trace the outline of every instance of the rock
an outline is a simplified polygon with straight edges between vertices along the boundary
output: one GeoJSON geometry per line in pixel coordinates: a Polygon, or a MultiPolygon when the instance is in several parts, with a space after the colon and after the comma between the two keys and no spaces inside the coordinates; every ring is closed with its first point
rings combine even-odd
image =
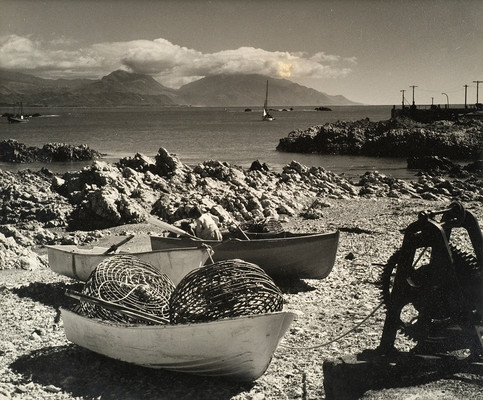
{"type": "Polygon", "coordinates": [[[118,210],[117,203],[120,194],[115,188],[106,188],[90,191],[81,205],[71,213],[69,225],[70,229],[79,230],[88,230],[101,229],[119,225],[121,221],[121,215],[118,210]]]}
{"type": "Polygon", "coordinates": [[[185,170],[184,166],[176,155],[171,155],[165,148],[160,148],[155,158],[156,162],[156,172],[161,176],[168,176],[166,177],[172,176],[185,170]]]}
{"type": "Polygon", "coordinates": [[[481,175],[483,171],[483,160],[478,160],[465,166],[464,169],[465,170],[472,173],[478,173],[481,177],[481,175]]]}
{"type": "Polygon", "coordinates": [[[5,162],[20,163],[42,162],[75,161],[87,161],[101,158],[101,154],[95,150],[91,150],[87,145],[70,145],[63,143],[49,143],[44,145],[41,149],[34,147],[28,147],[21,143],[12,139],[0,141],[0,160],[5,162]]]}
{"type": "Polygon", "coordinates": [[[456,173],[461,168],[452,162],[446,157],[430,156],[424,156],[422,157],[412,157],[408,158],[407,163],[407,169],[417,169],[425,171],[432,171],[434,175],[435,171],[439,173],[444,172],[446,173],[451,172],[456,173]]]}
{"type": "Polygon", "coordinates": [[[366,119],[358,121],[329,123],[322,126],[314,126],[303,131],[299,130],[290,132],[287,137],[280,139],[277,147],[277,151],[326,154],[342,154],[391,157],[412,157],[433,156],[448,157],[456,159],[473,159],[481,157],[483,146],[481,133],[483,129],[483,122],[475,120],[468,120],[449,125],[437,122],[430,124],[421,124],[402,119],[394,119],[385,121],[373,122],[366,119]]]}
{"type": "Polygon", "coordinates": [[[210,209],[210,213],[218,217],[221,223],[222,222],[228,222],[231,220],[231,216],[230,215],[221,205],[216,205],[210,209]]]}
{"type": "Polygon", "coordinates": [[[269,168],[265,163],[261,164],[259,160],[254,160],[256,161],[253,161],[250,167],[250,171],[269,171],[269,168]]]}
{"type": "Polygon", "coordinates": [[[130,168],[136,171],[145,173],[149,171],[153,172],[156,167],[155,161],[151,158],[139,153],[135,153],[137,154],[132,158],[123,158],[118,161],[117,166],[121,168],[130,168]]]}

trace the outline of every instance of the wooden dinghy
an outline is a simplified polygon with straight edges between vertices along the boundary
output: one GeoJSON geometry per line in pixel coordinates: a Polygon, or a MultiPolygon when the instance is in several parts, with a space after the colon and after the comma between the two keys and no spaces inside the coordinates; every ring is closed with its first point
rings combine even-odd
{"type": "Polygon", "coordinates": [[[151,236],[151,247],[156,250],[195,246],[201,242],[210,246],[214,250],[213,261],[218,261],[237,258],[258,265],[272,278],[281,278],[292,277],[302,279],[323,279],[330,273],[335,262],[339,238],[339,231],[328,233],[303,234],[286,232],[270,234],[266,233],[253,236],[249,239],[229,239],[221,241],[200,240],[189,236],[175,237],[167,237],[151,236]]]}
{"type": "Polygon", "coordinates": [[[252,381],[261,376],[268,367],[279,342],[295,317],[294,313],[282,311],[278,312],[224,319],[210,322],[174,325],[132,325],[103,321],[82,316],[74,312],[62,309],[62,316],[65,332],[68,340],[87,349],[111,358],[146,367],[163,369],[205,376],[219,376],[242,381],[252,381]]]}
{"type": "MultiPolygon", "coordinates": [[[[115,254],[110,252],[109,248],[100,246],[88,247],[79,247],[75,245],[53,245],[51,246],[46,246],[48,250],[48,260],[50,268],[55,272],[82,281],[87,281],[91,273],[98,264],[105,259],[115,254]]],[[[134,256],[158,269],[159,271],[167,274],[172,280],[175,285],[189,272],[205,264],[209,257],[211,250],[205,246],[192,247],[194,246],[184,248],[177,248],[149,251],[139,251],[120,252],[123,254],[128,254],[134,256]]]]}

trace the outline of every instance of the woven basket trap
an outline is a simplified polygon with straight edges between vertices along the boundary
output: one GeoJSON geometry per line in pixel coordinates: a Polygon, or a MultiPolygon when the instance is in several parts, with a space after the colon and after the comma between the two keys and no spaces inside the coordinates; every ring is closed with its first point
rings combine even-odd
{"type": "MultiPolygon", "coordinates": [[[[161,273],[148,263],[144,262],[136,257],[128,255],[117,255],[104,260],[94,269],[84,287],[82,293],[108,302],[127,307],[135,313],[139,312],[154,316],[158,320],[169,323],[169,299],[174,289],[174,284],[167,275],[161,273]]],[[[81,300],[79,312],[87,316],[115,322],[148,324],[145,320],[129,316],[124,313],[106,308],[100,305],[94,304],[81,300]]]]}
{"type": "Polygon", "coordinates": [[[243,229],[249,232],[254,233],[279,233],[283,231],[283,227],[280,221],[273,219],[268,219],[261,222],[247,223],[243,225],[243,229]]]}
{"type": "Polygon", "coordinates": [[[170,320],[172,324],[213,321],[218,319],[280,311],[283,306],[283,298],[280,290],[269,276],[257,265],[236,259],[220,261],[194,270],[184,277],[173,292],[170,301],[170,320]]]}

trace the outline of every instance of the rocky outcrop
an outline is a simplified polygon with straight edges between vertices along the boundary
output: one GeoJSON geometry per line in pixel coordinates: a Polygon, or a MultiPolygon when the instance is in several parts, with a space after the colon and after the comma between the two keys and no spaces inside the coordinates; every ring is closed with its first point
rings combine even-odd
{"type": "Polygon", "coordinates": [[[431,156],[426,156],[422,157],[412,157],[407,160],[407,169],[421,170],[432,175],[449,175],[453,177],[463,177],[472,174],[478,174],[480,177],[483,173],[483,160],[478,160],[463,166],[453,162],[449,159],[445,157],[431,156]]]}
{"type": "Polygon", "coordinates": [[[0,161],[16,163],[47,162],[72,161],[89,161],[101,158],[101,154],[85,145],[80,145],[76,146],[63,143],[51,143],[45,144],[42,148],[32,147],[28,147],[24,144],[12,139],[0,141],[0,161]]]}
{"type": "Polygon", "coordinates": [[[323,211],[317,205],[324,203],[323,199],[346,199],[358,197],[376,197],[444,199],[448,198],[483,199],[483,191],[477,187],[478,178],[450,182],[443,185],[440,177],[426,173],[421,175],[415,183],[389,177],[377,172],[368,172],[357,181],[352,181],[319,167],[307,167],[295,161],[285,166],[281,172],[273,172],[265,165],[256,160],[248,170],[214,160],[205,161],[192,168],[183,164],[176,156],[161,148],[154,159],[138,154],[131,158],[126,158],[113,165],[98,161],[78,172],[70,172],[53,181],[53,189],[67,198],[72,209],[67,221],[70,229],[91,230],[144,221],[149,214],[154,214],[171,223],[187,218],[189,209],[194,205],[198,205],[218,216],[222,224],[226,225],[233,221],[244,222],[258,220],[268,217],[278,219],[284,215],[304,215],[308,218],[319,218],[323,211]]]}
{"type": "Polygon", "coordinates": [[[35,172],[28,170],[23,170],[16,173],[0,170],[0,222],[1,226],[11,224],[28,224],[33,223],[40,224],[46,227],[64,226],[67,220],[66,217],[71,212],[72,208],[67,199],[51,189],[54,175],[45,169],[35,172]]]}
{"type": "Polygon", "coordinates": [[[222,228],[242,223],[252,223],[269,218],[281,220],[291,216],[300,216],[306,219],[317,219],[323,217],[325,210],[333,200],[365,198],[423,199],[433,201],[483,201],[482,173],[468,173],[448,180],[439,173],[421,171],[414,181],[401,180],[373,171],[366,173],[358,179],[351,180],[319,167],[308,167],[294,161],[285,166],[281,172],[272,171],[264,164],[254,161],[253,168],[247,169],[210,159],[191,168],[162,147],[154,159],[140,154],[121,160],[115,164],[97,161],[79,171],[64,173],[61,177],[43,169],[37,172],[26,170],[15,173],[0,170],[0,231],[6,238],[13,237],[17,243],[30,246],[58,243],[72,243],[85,242],[96,238],[98,230],[127,224],[143,223],[151,213],[170,223],[177,224],[188,217],[189,210],[196,204],[217,216],[222,228]]]}
{"type": "Polygon", "coordinates": [[[339,121],[335,123],[328,123],[322,126],[314,126],[304,130],[291,131],[287,137],[280,139],[277,149],[279,151],[308,153],[400,157],[439,156],[454,159],[481,159],[483,148],[483,122],[476,120],[463,120],[458,122],[438,121],[431,124],[421,124],[408,120],[398,119],[376,122],[372,122],[368,119],[353,122],[339,121]]]}

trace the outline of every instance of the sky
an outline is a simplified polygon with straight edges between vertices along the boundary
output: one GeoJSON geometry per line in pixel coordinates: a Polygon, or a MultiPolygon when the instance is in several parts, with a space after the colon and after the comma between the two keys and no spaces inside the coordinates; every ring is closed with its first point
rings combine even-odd
{"type": "MultiPolygon", "coordinates": [[[[483,0],[212,0],[0,0],[0,68],[31,74],[43,78],[85,78],[98,79],[118,69],[150,75],[165,86],[176,88],[205,76],[222,73],[255,73],[289,80],[331,95],[342,95],[353,101],[369,105],[388,104],[401,104],[403,92],[407,103],[412,103],[413,89],[415,104],[445,104],[448,96],[450,102],[461,104],[465,101],[465,84],[468,104],[476,102],[476,81],[483,81],[483,0]]],[[[483,98],[483,82],[479,87],[479,103],[483,98]]]]}

